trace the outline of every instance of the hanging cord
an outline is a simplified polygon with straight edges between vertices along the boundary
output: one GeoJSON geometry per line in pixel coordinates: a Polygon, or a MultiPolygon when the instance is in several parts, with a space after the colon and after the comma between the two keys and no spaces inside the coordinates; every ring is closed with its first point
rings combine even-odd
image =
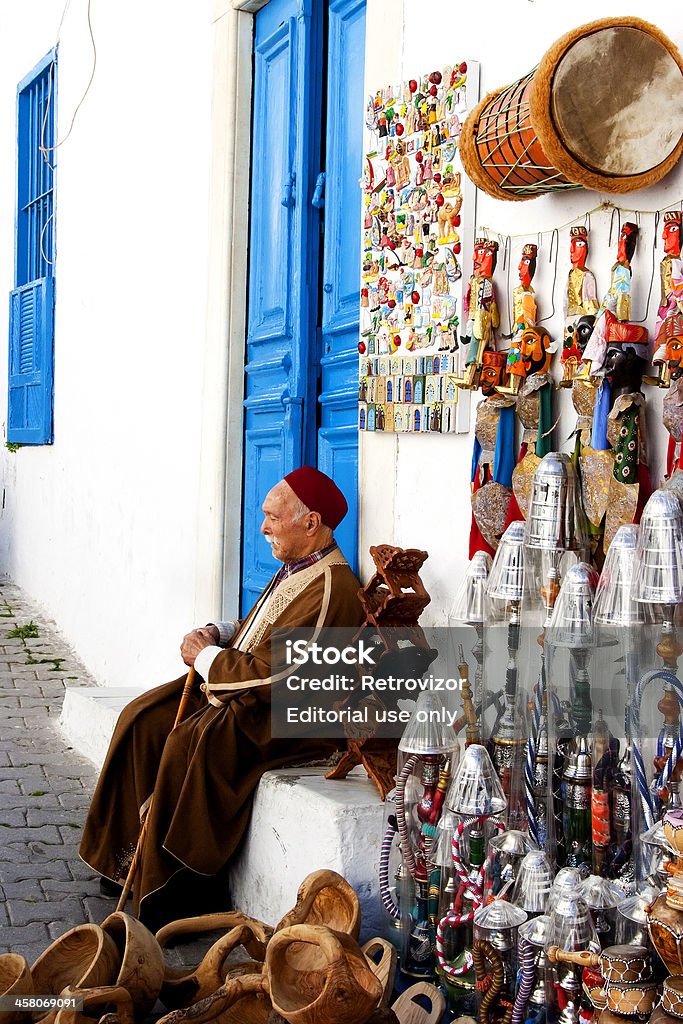
{"type": "Polygon", "coordinates": [[[555,255],[553,279],[551,294],[551,314],[538,320],[539,324],[551,319],[555,316],[555,292],[557,280],[558,257],[559,241],[559,231],[556,227],[551,234],[549,263],[553,263],[553,244],[555,247],[555,255]]]}
{"type": "MultiPolygon", "coordinates": [[[[63,145],[70,136],[74,127],[76,117],[92,85],[95,76],[97,61],[97,49],[92,26],[91,13],[92,0],[87,1],[87,23],[92,47],[93,57],[91,72],[84,92],[76,106],[72,116],[70,124],[65,136],[53,146],[46,147],[44,144],[45,140],[45,130],[52,101],[53,88],[54,68],[56,61],[54,55],[51,66],[50,83],[45,111],[41,128],[41,142],[39,150],[50,169],[54,170],[54,166],[48,158],[48,153],[55,151],[63,145]]],[[[52,51],[56,56],[56,51],[59,41],[63,22],[70,0],[67,0],[59,25],[57,39],[52,51]]]]}
{"type": "MultiPolygon", "coordinates": [[[[618,237],[621,232],[621,208],[614,206],[611,211],[610,218],[608,245],[610,248],[613,244],[613,231],[615,214],[617,215],[618,231],[618,237]]],[[[633,210],[628,212],[634,212],[633,210]]]]}
{"type": "MultiPolygon", "coordinates": [[[[648,214],[653,215],[658,213],[661,215],[665,210],[669,210],[678,204],[683,211],[683,197],[673,198],[659,209],[636,210],[618,206],[607,200],[589,209],[582,214],[578,214],[568,221],[540,232],[541,236],[573,227],[582,217],[589,225],[591,214],[609,211],[615,211],[620,214],[633,213],[648,214]]],[[[478,233],[489,237],[494,236],[501,242],[506,238],[513,239],[528,238],[528,232],[516,234],[505,234],[485,226],[479,226],[478,233]]]]}
{"type": "MultiPolygon", "coordinates": [[[[654,219],[654,234],[652,248],[652,262],[650,280],[645,313],[643,318],[639,320],[632,320],[633,323],[644,323],[648,318],[651,298],[655,275],[656,263],[657,230],[659,225],[660,217],[660,212],[655,210],[654,219]]],[[[636,212],[636,217],[640,229],[640,217],[639,212],[636,212]]]]}

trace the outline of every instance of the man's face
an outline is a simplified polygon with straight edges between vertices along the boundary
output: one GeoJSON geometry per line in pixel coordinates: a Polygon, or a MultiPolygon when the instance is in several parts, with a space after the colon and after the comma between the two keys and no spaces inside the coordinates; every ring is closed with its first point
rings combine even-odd
{"type": "Polygon", "coordinates": [[[666,360],[673,380],[679,379],[683,374],[683,337],[679,336],[674,336],[666,340],[666,360]]]}
{"type": "Polygon", "coordinates": [[[522,256],[518,269],[519,277],[521,285],[525,288],[530,287],[532,278],[531,273],[531,257],[527,256],[522,256]]]}
{"type": "Polygon", "coordinates": [[[520,357],[524,365],[527,375],[546,371],[549,366],[549,355],[547,349],[551,339],[542,329],[532,328],[526,328],[520,337],[520,357]]]}
{"type": "Polygon", "coordinates": [[[573,267],[582,270],[585,266],[587,251],[587,240],[581,237],[573,237],[570,243],[570,259],[573,267]]]}
{"type": "Polygon", "coordinates": [[[481,264],[486,251],[485,245],[480,244],[474,246],[473,253],[473,272],[476,274],[480,272],[481,264]]]}
{"type": "Polygon", "coordinates": [[[675,222],[666,223],[663,231],[664,249],[666,254],[676,257],[680,257],[681,247],[681,229],[679,224],[675,222]]]}
{"type": "Polygon", "coordinates": [[[632,233],[632,228],[627,224],[622,227],[619,240],[617,257],[620,262],[625,263],[629,262],[629,258],[628,249],[632,243],[630,241],[632,233]]]}
{"type": "Polygon", "coordinates": [[[485,398],[495,393],[495,389],[501,383],[502,373],[502,366],[484,365],[481,372],[480,379],[480,388],[485,398]]]}
{"type": "Polygon", "coordinates": [[[280,481],[267,495],[261,507],[265,517],[260,530],[270,545],[273,556],[283,562],[289,562],[303,556],[309,550],[310,536],[307,528],[310,516],[306,515],[295,521],[293,514],[298,505],[298,500],[293,491],[285,481],[280,481]]]}

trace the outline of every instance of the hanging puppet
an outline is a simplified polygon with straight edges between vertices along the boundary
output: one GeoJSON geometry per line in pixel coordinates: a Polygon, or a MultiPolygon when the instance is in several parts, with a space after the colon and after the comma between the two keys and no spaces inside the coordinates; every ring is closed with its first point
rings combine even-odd
{"type": "Polygon", "coordinates": [[[661,293],[655,329],[655,352],[653,358],[653,364],[661,368],[659,382],[661,386],[668,386],[668,381],[666,348],[670,332],[664,329],[667,319],[683,312],[683,265],[681,261],[681,230],[683,216],[680,211],[669,211],[664,214],[664,226],[662,234],[665,254],[660,264],[661,293]]]}
{"type": "MultiPolygon", "coordinates": [[[[631,362],[624,381],[621,376],[621,370],[617,365],[617,356],[631,349],[640,360],[647,360],[648,331],[644,326],[630,322],[631,260],[635,250],[638,231],[637,225],[627,221],[621,229],[616,262],[612,267],[610,287],[603,300],[595,319],[594,327],[584,351],[581,369],[574,377],[574,388],[596,387],[595,398],[587,392],[574,393],[581,401],[580,417],[586,414],[592,401],[592,414],[590,443],[586,443],[589,435],[583,419],[577,439],[577,449],[585,511],[593,532],[595,555],[610,500],[617,500],[617,482],[624,485],[619,500],[620,511],[615,510],[610,516],[610,525],[605,550],[611,539],[614,522],[637,522],[638,493],[646,493],[648,485],[640,489],[641,470],[638,470],[639,483],[614,478],[614,453],[609,438],[614,436],[613,430],[608,433],[608,417],[612,416],[612,422],[628,408],[634,410],[643,397],[640,391],[643,364],[631,362]],[[619,412],[613,412],[611,381],[615,367],[619,386],[619,412]],[[608,346],[613,349],[608,366],[606,362],[608,346]],[[640,395],[631,401],[624,397],[629,394],[640,395]],[[642,370],[639,378],[635,368],[642,370]]],[[[644,421],[638,416],[636,427],[639,435],[644,421]]]]}
{"type": "Polygon", "coordinates": [[[639,522],[642,509],[653,491],[648,470],[645,425],[645,397],[641,389],[647,361],[640,353],[641,345],[612,345],[607,349],[605,368],[610,384],[610,409],[607,421],[607,440],[612,450],[612,464],[609,484],[603,544],[605,554],[619,526],[639,522]]]}
{"type": "Polygon", "coordinates": [[[588,232],[584,226],[575,226],[570,229],[570,259],[572,268],[569,272],[564,304],[565,329],[561,362],[563,369],[563,377],[560,386],[571,386],[572,379],[583,357],[583,353],[590,336],[599,307],[595,277],[585,266],[588,250],[588,232]]]}
{"type": "Polygon", "coordinates": [[[512,474],[514,463],[514,397],[498,393],[497,388],[501,385],[506,363],[506,353],[487,350],[483,352],[480,382],[483,399],[477,408],[475,426],[475,439],[472,462],[472,520],[470,536],[470,559],[481,550],[493,555],[505,527],[512,491],[512,474]]]}
{"type": "Polygon", "coordinates": [[[667,454],[667,471],[668,485],[683,492],[683,315],[676,312],[664,318],[658,338],[660,343],[665,345],[666,370],[670,385],[664,396],[663,403],[663,422],[670,436],[667,454]]]}
{"type": "MultiPolygon", "coordinates": [[[[612,342],[619,344],[625,343],[647,345],[648,339],[647,329],[641,325],[630,323],[631,309],[631,263],[637,242],[638,228],[636,224],[627,221],[621,229],[618,246],[617,261],[612,267],[610,288],[604,297],[597,315],[593,332],[584,352],[582,375],[587,377],[602,369],[608,344],[612,342]]],[[[648,354],[643,350],[643,357],[648,354]]]]}
{"type": "Polygon", "coordinates": [[[463,299],[463,306],[467,324],[465,341],[469,342],[463,386],[472,390],[478,387],[483,365],[483,355],[488,348],[495,349],[495,330],[499,327],[500,319],[492,280],[497,261],[498,243],[484,238],[475,239],[473,255],[473,272],[463,299]]]}
{"type": "Polygon", "coordinates": [[[550,450],[551,404],[552,384],[549,373],[552,350],[550,336],[544,328],[536,325],[538,311],[535,294],[531,284],[536,269],[537,245],[528,242],[523,248],[518,270],[520,282],[513,293],[514,332],[507,358],[510,387],[498,389],[503,393],[510,393],[516,396],[516,413],[523,427],[522,441],[512,481],[514,495],[509,508],[506,526],[512,521],[525,518],[533,475],[540,459],[550,450]]]}

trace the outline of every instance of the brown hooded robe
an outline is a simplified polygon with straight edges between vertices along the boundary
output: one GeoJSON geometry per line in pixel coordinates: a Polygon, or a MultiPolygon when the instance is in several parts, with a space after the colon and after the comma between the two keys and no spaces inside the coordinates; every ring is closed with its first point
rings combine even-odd
{"type": "Polygon", "coordinates": [[[141,863],[134,884],[134,909],[144,921],[149,909],[149,920],[174,917],[173,908],[164,907],[163,888],[183,866],[204,876],[219,873],[236,849],[248,825],[253,794],[262,775],[269,770],[328,755],[339,745],[337,741],[271,738],[271,637],[272,629],[360,625],[363,617],[357,595],[360,585],[338,548],[314,564],[288,577],[274,590],[270,584],[238,629],[229,646],[214,659],[207,681],[194,690],[185,720],[171,732],[186,676],[150,691],[128,704],[119,717],[86,821],[80,849],[82,859],[104,877],[122,882],[139,835],[140,811],[154,793],[141,863]]]}

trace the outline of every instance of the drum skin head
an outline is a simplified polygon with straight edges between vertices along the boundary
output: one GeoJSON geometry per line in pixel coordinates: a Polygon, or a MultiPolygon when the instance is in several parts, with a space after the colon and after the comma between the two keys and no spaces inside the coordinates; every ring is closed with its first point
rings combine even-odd
{"type": "Polygon", "coordinates": [[[545,54],[535,74],[530,104],[531,117],[540,142],[549,159],[569,180],[600,192],[625,193],[658,183],[675,165],[683,152],[683,59],[672,41],[660,29],[638,18],[621,17],[604,19],[584,25],[561,37],[545,54]]]}
{"type": "Polygon", "coordinates": [[[558,133],[573,156],[589,169],[608,176],[630,176],[645,173],[668,158],[679,143],[683,121],[683,76],[675,59],[659,38],[637,28],[616,26],[597,31],[576,41],[559,61],[553,78],[551,101],[551,114],[558,133]]]}
{"type": "Polygon", "coordinates": [[[638,18],[618,17],[591,22],[564,35],[547,51],[536,69],[514,86],[505,87],[487,95],[466,118],[458,144],[465,171],[478,187],[499,200],[525,201],[543,193],[582,186],[602,193],[625,193],[655,185],[674,167],[683,152],[683,60],[675,45],[660,29],[638,18]],[[521,99],[515,86],[531,81],[521,99]]]}

